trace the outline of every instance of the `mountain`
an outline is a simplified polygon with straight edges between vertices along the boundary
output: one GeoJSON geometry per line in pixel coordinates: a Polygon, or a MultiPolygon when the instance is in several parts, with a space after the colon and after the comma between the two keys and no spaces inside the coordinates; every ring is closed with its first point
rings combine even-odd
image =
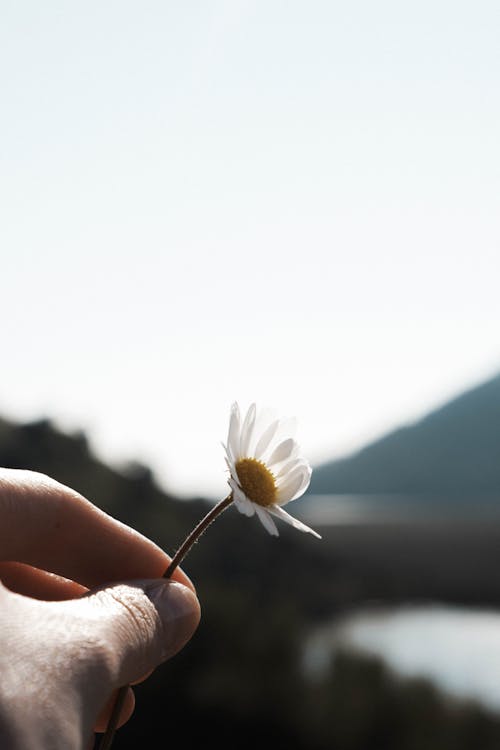
{"type": "Polygon", "coordinates": [[[484,383],[461,394],[415,423],[400,428],[375,441],[353,455],[321,465],[313,471],[310,494],[379,494],[392,493],[415,494],[500,494],[500,374],[484,383]]]}

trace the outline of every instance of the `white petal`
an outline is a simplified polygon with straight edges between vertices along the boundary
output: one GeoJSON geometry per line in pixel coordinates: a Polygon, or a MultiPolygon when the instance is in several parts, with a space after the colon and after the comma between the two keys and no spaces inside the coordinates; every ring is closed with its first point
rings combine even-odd
{"type": "Polygon", "coordinates": [[[279,441],[287,437],[290,438],[296,438],[297,430],[297,421],[296,417],[280,417],[280,422],[278,436],[279,434],[279,441]]]}
{"type": "Polygon", "coordinates": [[[225,443],[221,442],[221,444],[224,450],[227,457],[226,461],[228,460],[232,462],[233,460],[233,458],[230,451],[228,446],[225,443]]]}
{"type": "Polygon", "coordinates": [[[251,404],[246,415],[241,432],[240,445],[240,456],[244,457],[249,455],[250,446],[252,438],[256,415],[256,404],[251,404]]]}
{"type": "Polygon", "coordinates": [[[241,423],[239,407],[236,402],[231,406],[230,421],[227,444],[228,446],[228,451],[232,460],[234,461],[238,460],[239,456],[240,432],[240,425],[241,423]]]}
{"type": "Polygon", "coordinates": [[[298,446],[296,442],[293,438],[287,438],[280,443],[275,449],[266,464],[270,467],[281,462],[289,459],[293,456],[294,452],[298,450],[298,446]]]}
{"type": "Polygon", "coordinates": [[[298,530],[305,532],[310,533],[317,538],[321,539],[320,535],[312,529],[304,524],[300,521],[290,515],[280,507],[274,505],[269,507],[269,512],[275,516],[288,523],[298,530]]]}
{"type": "Polygon", "coordinates": [[[268,511],[264,508],[258,505],[255,505],[255,509],[258,516],[261,522],[265,528],[271,535],[275,536],[279,536],[279,534],[275,524],[268,511]]]}
{"type": "Polygon", "coordinates": [[[252,517],[254,515],[256,507],[251,501],[247,499],[243,493],[235,494],[235,498],[234,501],[237,508],[242,514],[248,517],[252,517]]]}
{"type": "Polygon", "coordinates": [[[289,502],[302,485],[303,481],[303,475],[302,471],[295,471],[290,474],[280,487],[278,491],[277,504],[283,505],[289,502]]]}
{"type": "Polygon", "coordinates": [[[287,479],[287,475],[289,474],[300,466],[304,466],[306,464],[305,459],[299,458],[294,458],[285,463],[279,471],[275,475],[276,482],[278,486],[283,483],[287,479]]]}
{"type": "Polygon", "coordinates": [[[231,488],[233,492],[234,503],[239,511],[243,514],[249,517],[253,516],[255,512],[255,508],[253,503],[247,498],[241,489],[237,484],[233,478],[228,479],[228,483],[231,488]]]}
{"type": "Polygon", "coordinates": [[[308,466],[303,466],[291,472],[278,489],[278,504],[283,505],[298,497],[305,492],[310,483],[311,471],[308,466]]]}
{"type": "Polygon", "coordinates": [[[228,480],[228,484],[235,494],[239,492],[240,494],[242,491],[234,477],[234,476],[231,472],[231,476],[228,480]]]}
{"type": "Polygon", "coordinates": [[[255,449],[254,454],[255,458],[260,459],[263,455],[269,446],[271,442],[277,431],[280,421],[276,420],[269,425],[265,430],[258,441],[255,449]]]}

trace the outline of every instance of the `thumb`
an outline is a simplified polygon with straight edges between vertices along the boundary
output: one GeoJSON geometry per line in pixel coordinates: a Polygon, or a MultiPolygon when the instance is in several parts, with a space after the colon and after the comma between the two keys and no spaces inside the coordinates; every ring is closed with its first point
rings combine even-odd
{"type": "MultiPolygon", "coordinates": [[[[160,663],[176,654],[192,636],[199,622],[200,610],[198,601],[192,589],[172,580],[159,579],[148,581],[138,581],[120,584],[98,590],[79,600],[73,600],[72,604],[79,604],[85,611],[85,616],[80,610],[79,621],[88,623],[94,631],[94,642],[97,647],[82,674],[76,676],[89,713],[88,717],[96,731],[104,731],[114,701],[110,697],[116,688],[139,681],[160,663]],[[96,671],[91,665],[96,658],[96,671]]],[[[133,692],[129,689],[120,718],[120,725],[128,719],[133,710],[134,703],[133,692]]]]}
{"type": "Polygon", "coordinates": [[[133,682],[179,651],[191,637],[196,629],[200,618],[200,609],[197,597],[191,589],[175,581],[158,579],[123,583],[97,590],[77,602],[83,610],[79,612],[80,622],[86,621],[91,629],[95,627],[94,635],[97,641],[97,656],[104,659],[111,687],[116,687],[133,682]]]}
{"type": "MultiPolygon", "coordinates": [[[[195,631],[200,618],[199,603],[193,591],[178,582],[156,579],[122,583],[94,591],[79,599],[51,602],[32,599],[9,591],[0,584],[0,603],[3,625],[0,631],[0,671],[2,675],[3,698],[9,707],[10,723],[23,738],[27,732],[36,737],[54,729],[61,741],[52,747],[81,747],[73,735],[81,731],[81,737],[89,737],[99,715],[115,689],[138,680],[183,647],[195,631]],[[29,721],[24,721],[27,700],[30,706],[29,721]],[[13,669],[12,665],[20,665],[20,669],[13,669]]],[[[39,747],[26,741],[22,747],[39,747]]]]}

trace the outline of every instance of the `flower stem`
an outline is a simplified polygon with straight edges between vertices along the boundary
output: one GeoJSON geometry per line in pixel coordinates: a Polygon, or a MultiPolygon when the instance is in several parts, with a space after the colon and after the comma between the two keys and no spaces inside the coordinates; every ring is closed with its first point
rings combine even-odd
{"type": "MultiPolygon", "coordinates": [[[[233,495],[231,493],[211,509],[203,518],[191,532],[176,552],[165,572],[162,578],[170,579],[177,568],[193,546],[215,519],[219,515],[230,505],[233,500],[233,495]]],[[[127,692],[129,686],[123,686],[118,691],[117,695],[107,727],[99,745],[99,750],[109,750],[112,744],[127,692]]]]}
{"type": "Polygon", "coordinates": [[[176,568],[186,556],[192,547],[215,519],[219,515],[229,506],[233,499],[232,493],[211,509],[191,532],[175,554],[163,576],[165,578],[170,578],[176,568]]]}

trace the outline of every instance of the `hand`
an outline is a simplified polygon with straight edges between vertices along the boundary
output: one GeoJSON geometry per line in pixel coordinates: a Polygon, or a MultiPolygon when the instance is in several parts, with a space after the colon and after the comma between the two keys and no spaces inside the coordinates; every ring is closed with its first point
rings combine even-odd
{"type": "MultiPolygon", "coordinates": [[[[170,561],[167,555],[146,538],[103,513],[77,493],[43,475],[30,472],[1,469],[0,474],[0,581],[0,677],[0,746],[6,750],[84,750],[92,746],[93,732],[105,729],[117,687],[139,681],[186,644],[199,623],[199,605],[190,580],[178,569],[170,582],[160,578],[170,561]]],[[[131,688],[119,720],[121,725],[131,716],[134,704],[131,688]]]]}

